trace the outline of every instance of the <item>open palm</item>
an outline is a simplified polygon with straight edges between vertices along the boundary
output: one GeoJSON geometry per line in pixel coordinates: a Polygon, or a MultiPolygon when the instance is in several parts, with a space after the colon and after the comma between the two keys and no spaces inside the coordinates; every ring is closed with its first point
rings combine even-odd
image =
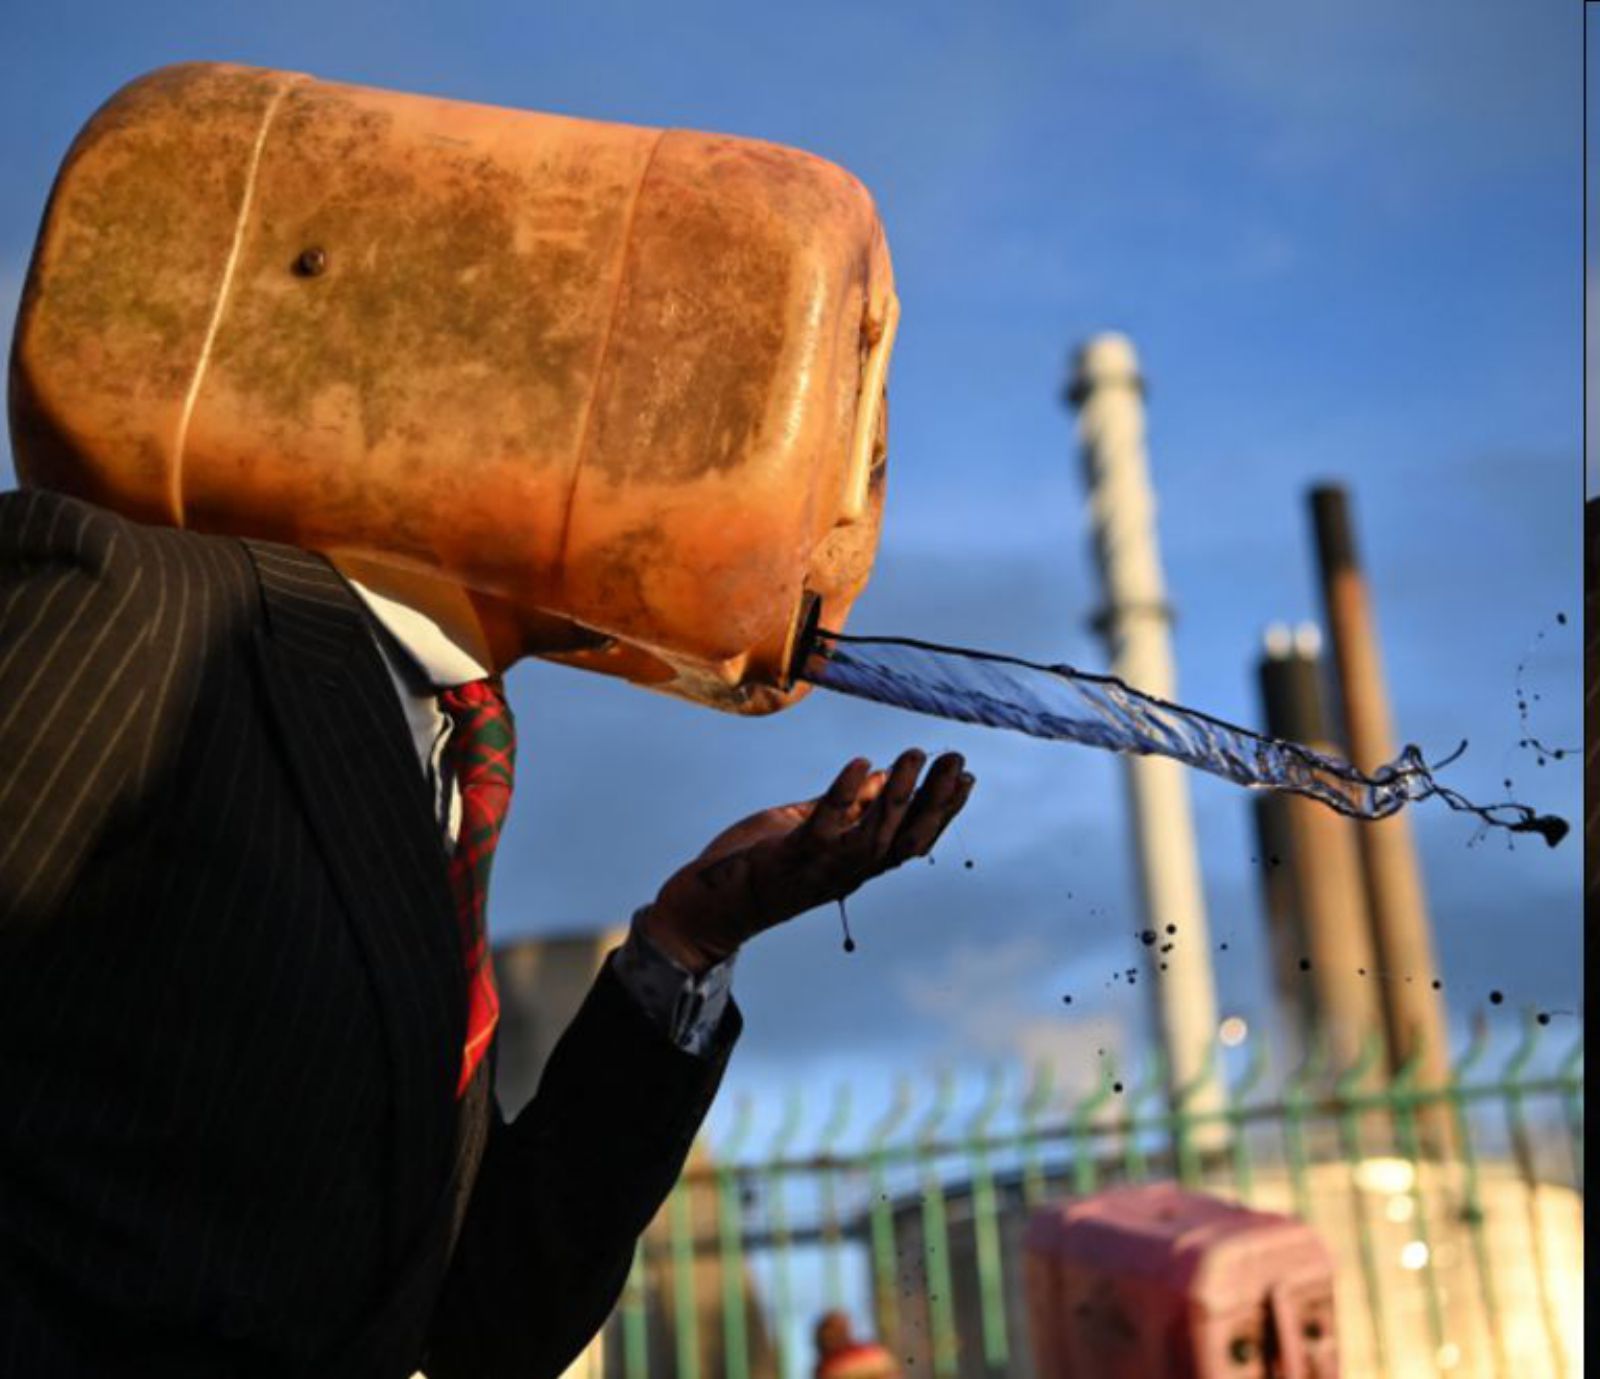
{"type": "Polygon", "coordinates": [[[957,753],[942,754],[917,786],[926,754],[914,749],[903,753],[889,770],[875,770],[863,757],[848,762],[822,797],[761,810],[720,833],[693,861],[672,876],[640,919],[650,940],[691,971],[701,971],[733,953],[748,938],[828,901],[842,899],[871,878],[928,852],[969,796],[974,781],[957,753]]]}

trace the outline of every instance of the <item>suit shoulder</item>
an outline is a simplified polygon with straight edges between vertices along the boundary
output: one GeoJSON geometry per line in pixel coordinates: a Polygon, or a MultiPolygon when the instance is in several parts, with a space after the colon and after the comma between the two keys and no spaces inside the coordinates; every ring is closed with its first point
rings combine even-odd
{"type": "Polygon", "coordinates": [[[110,511],[69,496],[45,490],[25,489],[0,493],[0,551],[7,559],[51,560],[80,565],[97,572],[115,564],[119,558],[128,558],[122,548],[132,545],[130,534],[137,525],[110,511]]]}
{"type": "Polygon", "coordinates": [[[0,493],[0,567],[72,566],[95,585],[137,590],[137,597],[124,606],[127,614],[148,627],[158,623],[168,609],[185,606],[194,594],[203,593],[219,615],[231,608],[236,617],[245,615],[254,601],[249,562],[239,541],[139,523],[115,512],[71,496],[44,490],[18,490],[0,493]]]}

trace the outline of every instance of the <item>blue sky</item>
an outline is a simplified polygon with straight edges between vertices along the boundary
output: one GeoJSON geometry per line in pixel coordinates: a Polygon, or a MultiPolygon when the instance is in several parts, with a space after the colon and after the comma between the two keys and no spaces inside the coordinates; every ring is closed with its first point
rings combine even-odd
{"type": "MultiPolygon", "coordinates": [[[[1328,477],[1352,486],[1400,734],[1435,754],[1472,742],[1448,779],[1466,792],[1498,796],[1504,776],[1536,807],[1579,817],[1577,762],[1538,766],[1516,746],[1515,671],[1520,660],[1542,740],[1578,744],[1581,452],[1580,17],[1576,6],[1512,1],[1318,6],[1130,0],[1041,4],[629,5],[583,4],[30,5],[10,7],[0,25],[0,314],[9,322],[50,177],[77,127],[119,83],[170,60],[214,58],[297,68],[330,78],[596,118],[721,130],[792,143],[844,163],[874,191],[886,224],[904,310],[894,365],[889,508],[877,569],[851,630],[917,635],[1099,667],[1085,621],[1097,598],[1069,416],[1058,400],[1070,348],[1098,329],[1129,332],[1150,378],[1150,442],[1183,699],[1226,717],[1255,721],[1254,660],[1263,624],[1317,614],[1303,488],[1328,477]]],[[[749,948],[737,978],[749,1033],[730,1077],[745,1084],[1052,1051],[1077,1068],[1089,1047],[1142,1045],[1146,992],[1104,983],[1140,951],[1118,763],[1091,752],[901,716],[819,695],[775,719],[743,723],[558,668],[528,666],[512,677],[525,765],[495,884],[498,932],[552,932],[622,919],[724,823],[755,807],[811,793],[852,753],[886,757],[907,744],[964,749],[980,781],[972,806],[935,867],[896,873],[851,904],[861,949],[845,957],[833,915],[820,912],[749,948]]],[[[1580,848],[1471,841],[1468,821],[1428,807],[1415,815],[1451,1008],[1458,1025],[1498,985],[1509,1002],[1573,1009],[1581,999],[1580,848]]],[[[1199,831],[1224,1009],[1265,1017],[1268,1006],[1247,798],[1231,786],[1193,781],[1199,831]]]]}

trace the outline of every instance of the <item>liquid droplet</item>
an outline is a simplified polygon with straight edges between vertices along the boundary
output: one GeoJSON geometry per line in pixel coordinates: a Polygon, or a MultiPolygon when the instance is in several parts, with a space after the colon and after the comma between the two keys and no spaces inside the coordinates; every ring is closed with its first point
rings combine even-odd
{"type": "Polygon", "coordinates": [[[1489,993],[1489,999],[1491,1004],[1498,1005],[1503,1003],[1504,997],[1502,992],[1498,990],[1494,990],[1489,993]]]}
{"type": "Polygon", "coordinates": [[[843,934],[843,950],[847,953],[853,953],[856,949],[856,944],[850,929],[848,916],[844,898],[840,897],[837,901],[843,934]]]}

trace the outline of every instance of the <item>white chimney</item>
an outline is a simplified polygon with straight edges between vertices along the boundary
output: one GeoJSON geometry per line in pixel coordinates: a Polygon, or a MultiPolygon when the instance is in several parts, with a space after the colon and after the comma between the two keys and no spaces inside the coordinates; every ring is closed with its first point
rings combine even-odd
{"type": "MultiPolygon", "coordinates": [[[[1144,387],[1132,342],[1120,334],[1101,334],[1080,347],[1066,397],[1076,410],[1096,558],[1106,601],[1095,625],[1105,639],[1112,673],[1142,691],[1171,701],[1177,696],[1169,632],[1171,619],[1157,547],[1154,498],[1148,477],[1143,408],[1144,387]]],[[[1217,1030],[1217,1010],[1209,935],[1185,767],[1163,756],[1124,756],[1145,926],[1158,936],[1145,950],[1172,1095],[1193,1086],[1184,1104],[1191,1113],[1222,1110],[1222,1087],[1214,1066],[1206,1073],[1217,1030]]],[[[1223,1126],[1219,1120],[1194,1138],[1202,1147],[1221,1143],[1223,1126]]]]}

